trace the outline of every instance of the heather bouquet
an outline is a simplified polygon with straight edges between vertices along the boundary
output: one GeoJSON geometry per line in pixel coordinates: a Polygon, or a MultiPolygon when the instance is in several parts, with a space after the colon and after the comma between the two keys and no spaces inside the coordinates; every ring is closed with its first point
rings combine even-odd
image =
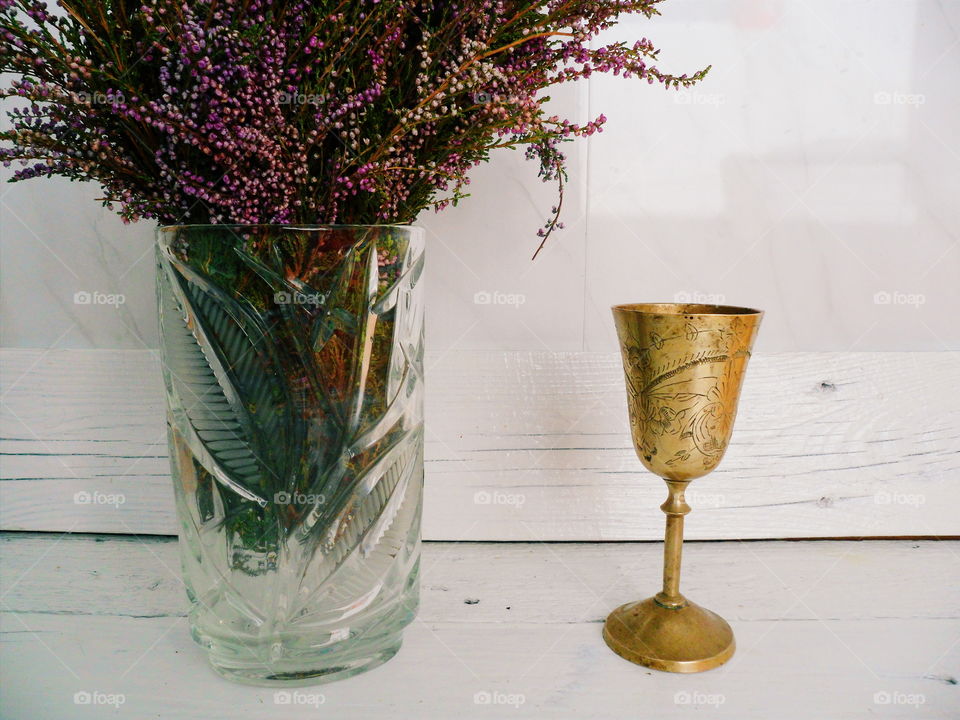
{"type": "MultiPolygon", "coordinates": [[[[500,148],[525,148],[544,180],[562,185],[565,175],[562,142],[601,130],[604,115],[582,126],[547,112],[545,89],[602,72],[633,80],[677,88],[698,81],[706,71],[673,77],[656,68],[658,52],[649,40],[594,46],[594,38],[626,14],[656,15],[662,0],[299,0],[60,0],[56,14],[39,0],[0,0],[0,70],[13,78],[3,94],[25,100],[11,110],[0,157],[21,164],[13,180],[53,175],[101,183],[105,203],[116,207],[125,219],[152,218],[162,223],[410,223],[425,207],[442,208],[464,196],[469,170],[500,148]]],[[[560,202],[540,233],[555,229],[560,202]]]]}
{"type": "Polygon", "coordinates": [[[560,197],[540,232],[543,240],[558,226],[566,170],[562,143],[601,130],[603,115],[581,126],[547,111],[547,88],[603,72],[667,87],[687,86],[704,75],[671,76],[656,69],[657,50],[647,39],[596,47],[594,39],[624,14],[655,15],[661,0],[463,0],[148,0],[61,0],[55,13],[38,0],[0,0],[0,69],[13,79],[4,91],[11,106],[0,158],[16,167],[12,180],[58,175],[101,184],[104,202],[126,219],[158,221],[157,274],[161,353],[183,575],[191,603],[190,629],[217,672],[234,680],[258,684],[315,682],[348,676],[382,663],[396,653],[417,608],[423,469],[423,232],[410,224],[426,208],[442,209],[464,197],[470,169],[501,148],[524,148],[544,180],[558,183],[560,197]]]}

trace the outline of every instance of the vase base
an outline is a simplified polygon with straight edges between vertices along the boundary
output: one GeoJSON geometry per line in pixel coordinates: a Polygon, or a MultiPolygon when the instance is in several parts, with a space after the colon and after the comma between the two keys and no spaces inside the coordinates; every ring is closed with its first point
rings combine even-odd
{"type": "Polygon", "coordinates": [[[395,656],[401,647],[404,628],[412,622],[419,606],[419,562],[415,559],[413,571],[400,570],[406,578],[404,590],[373,605],[364,612],[356,612],[336,622],[325,623],[317,621],[281,627],[270,633],[249,621],[249,616],[232,611],[226,602],[197,602],[191,611],[190,626],[193,640],[206,650],[209,662],[215,672],[223,678],[243,684],[272,687],[295,687],[321,684],[347,678],[377,667],[395,656]]]}
{"type": "Polygon", "coordinates": [[[235,648],[229,648],[226,654],[218,653],[217,646],[203,642],[208,651],[208,659],[213,670],[221,677],[242,684],[269,687],[295,687],[321,684],[343,679],[368,671],[390,660],[400,649],[402,642],[402,633],[399,632],[379,638],[374,642],[353,643],[351,647],[341,649],[335,646],[327,650],[309,650],[268,663],[256,662],[255,657],[258,653],[252,648],[246,662],[238,655],[235,648]]]}

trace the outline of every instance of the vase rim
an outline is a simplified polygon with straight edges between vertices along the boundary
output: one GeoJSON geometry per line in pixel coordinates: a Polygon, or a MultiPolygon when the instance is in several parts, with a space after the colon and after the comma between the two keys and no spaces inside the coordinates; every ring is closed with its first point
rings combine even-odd
{"type": "Polygon", "coordinates": [[[264,228],[288,228],[294,230],[332,230],[358,228],[389,228],[409,230],[422,230],[422,227],[409,223],[394,223],[370,224],[348,223],[343,224],[331,223],[309,224],[289,223],[187,223],[181,224],[161,225],[156,229],[160,232],[169,232],[179,230],[201,228],[243,229],[264,228]]]}

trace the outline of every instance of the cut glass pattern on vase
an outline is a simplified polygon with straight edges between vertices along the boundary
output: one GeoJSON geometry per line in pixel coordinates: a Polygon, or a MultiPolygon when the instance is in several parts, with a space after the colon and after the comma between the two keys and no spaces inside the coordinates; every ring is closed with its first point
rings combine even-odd
{"type": "Polygon", "coordinates": [[[179,523],[184,582],[191,602],[190,623],[194,639],[207,649],[213,669],[230,678],[249,683],[306,683],[345,677],[384,662],[399,650],[402,629],[415,617],[418,601],[419,536],[423,467],[423,315],[421,278],[424,257],[421,230],[398,226],[185,226],[160,229],[158,241],[158,295],[171,462],[179,523]]]}

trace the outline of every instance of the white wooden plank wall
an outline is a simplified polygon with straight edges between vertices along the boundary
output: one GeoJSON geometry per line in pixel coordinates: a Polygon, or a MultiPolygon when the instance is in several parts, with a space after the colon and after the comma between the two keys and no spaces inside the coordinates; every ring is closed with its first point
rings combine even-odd
{"type": "MultiPolygon", "coordinates": [[[[733,443],[719,471],[691,486],[692,513],[687,519],[687,538],[696,539],[960,535],[960,411],[954,395],[960,380],[960,353],[798,353],[757,356],[749,369],[733,443]]],[[[451,352],[427,356],[426,540],[645,540],[662,538],[664,484],[643,469],[630,446],[619,358],[597,353],[498,353],[451,352]]],[[[171,534],[176,532],[166,454],[162,389],[157,358],[149,351],[65,350],[7,350],[0,352],[3,388],[0,523],[2,529],[171,534]]]]}

